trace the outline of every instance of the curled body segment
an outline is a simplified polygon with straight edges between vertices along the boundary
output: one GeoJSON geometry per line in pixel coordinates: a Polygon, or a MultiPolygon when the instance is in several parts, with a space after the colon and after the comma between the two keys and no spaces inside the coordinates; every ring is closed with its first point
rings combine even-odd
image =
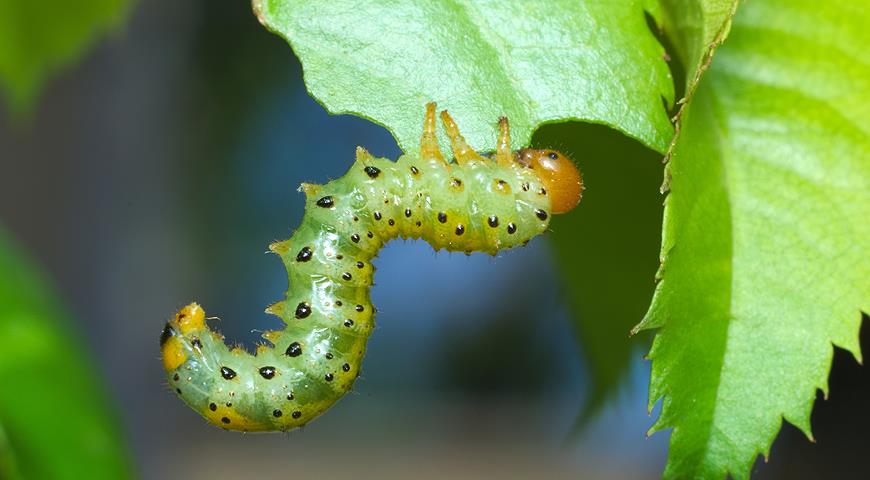
{"type": "Polygon", "coordinates": [[[542,160],[575,170],[572,163],[557,152],[541,150],[510,151],[507,119],[500,120],[499,146],[492,159],[470,150],[446,111],[441,113],[454,150],[455,162],[447,163],[438,149],[435,136],[435,105],[428,104],[419,156],[405,155],[395,162],[372,156],[358,147],[355,162],[345,175],[324,185],[302,184],[306,199],[305,216],[290,239],[270,245],[270,249],[281,257],[289,274],[286,298],[265,310],[282,318],[286,328],[262,334],[269,345],[259,345],[255,356],[239,348],[229,349],[221,336],[207,327],[203,310],[195,303],[182,308],[165,326],[161,339],[162,357],[170,385],[181,398],[210,422],[222,428],[245,431],[287,430],[303,425],[326,410],[351,389],[360,371],[368,337],[374,326],[375,309],[368,295],[375,270],[371,262],[383,245],[396,237],[424,239],[437,250],[494,253],[519,245],[546,230],[554,204],[562,211],[566,202],[550,193],[577,190],[576,203],[583,185],[577,177],[565,176],[572,185],[558,185],[559,177],[542,160]]]}

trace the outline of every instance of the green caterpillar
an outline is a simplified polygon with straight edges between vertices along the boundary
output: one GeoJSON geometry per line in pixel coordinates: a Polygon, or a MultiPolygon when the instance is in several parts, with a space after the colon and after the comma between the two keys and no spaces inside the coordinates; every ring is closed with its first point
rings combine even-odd
{"type": "Polygon", "coordinates": [[[265,310],[282,318],[287,328],[262,334],[272,346],[259,345],[255,356],[240,348],[228,349],[222,336],[207,327],[203,309],[195,302],[183,308],[166,324],[160,339],[162,359],[171,386],[190,407],[221,428],[244,431],[288,430],[301,426],[321,414],[349,391],[358,375],[376,313],[369,296],[374,270],[371,261],[386,242],[398,237],[424,239],[437,250],[495,253],[524,243],[547,229],[550,215],[570,211],[580,200],[583,187],[580,174],[572,162],[556,151],[527,149],[511,152],[508,119],[500,118],[497,149],[491,157],[478,154],[468,146],[446,110],[440,113],[456,161],[446,162],[436,140],[435,103],[427,104],[419,156],[405,155],[395,162],[371,156],[364,148],[357,148],[355,163],[345,175],[324,185],[302,184],[307,199],[303,221],[290,239],[269,245],[271,251],[281,256],[288,272],[289,286],[285,300],[272,305],[265,310]]]}

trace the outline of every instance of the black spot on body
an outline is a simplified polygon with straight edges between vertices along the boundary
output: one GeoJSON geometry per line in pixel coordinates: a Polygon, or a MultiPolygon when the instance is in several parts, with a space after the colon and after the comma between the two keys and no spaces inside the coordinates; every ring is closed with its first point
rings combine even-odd
{"type": "Polygon", "coordinates": [[[332,373],[329,373],[325,374],[324,378],[327,382],[331,382],[334,378],[334,376],[332,373]]]}
{"type": "Polygon", "coordinates": [[[297,342],[292,342],[285,351],[285,355],[292,357],[296,357],[302,354],[302,346],[297,342]]]}
{"type": "Polygon", "coordinates": [[[342,370],[346,372],[348,372],[350,369],[351,368],[349,364],[348,363],[344,363],[342,366],[342,370]]]}
{"type": "Polygon", "coordinates": [[[487,220],[488,225],[493,228],[495,228],[499,225],[499,221],[497,216],[493,215],[494,216],[490,216],[487,220]]]}
{"type": "Polygon", "coordinates": [[[356,264],[357,268],[362,269],[363,269],[365,265],[364,262],[360,261],[359,260],[356,264]]]}
{"type": "Polygon", "coordinates": [[[390,219],[389,218],[388,223],[390,226],[394,226],[395,224],[395,223],[394,219],[390,219]]]}
{"type": "Polygon", "coordinates": [[[412,211],[409,209],[411,208],[406,208],[404,212],[404,213],[407,218],[410,218],[412,215],[412,211]]]}
{"type": "Polygon", "coordinates": [[[542,187],[541,189],[540,187],[539,194],[542,195],[546,195],[547,193],[546,189],[542,187]]]}
{"type": "Polygon", "coordinates": [[[376,221],[380,221],[382,219],[382,215],[380,212],[376,211],[377,212],[374,212],[373,216],[376,221]]]}
{"type": "Polygon", "coordinates": [[[360,236],[357,234],[353,234],[350,238],[354,243],[358,243],[360,240],[360,236]]]}
{"type": "Polygon", "coordinates": [[[338,260],[342,260],[344,258],[343,255],[340,254],[336,256],[337,261],[338,260]]]}
{"type": "Polygon", "coordinates": [[[325,358],[329,360],[333,359],[334,357],[334,355],[330,352],[328,352],[325,354],[325,358]]]}
{"type": "Polygon", "coordinates": [[[216,411],[217,409],[217,405],[214,403],[210,403],[209,405],[209,409],[212,411],[216,411]]]}
{"type": "Polygon", "coordinates": [[[439,222],[442,223],[446,223],[447,221],[447,216],[445,212],[439,212],[437,216],[439,222]]]}
{"type": "Polygon", "coordinates": [[[295,411],[290,415],[295,419],[296,419],[300,418],[302,414],[301,411],[295,411]]]}
{"type": "Polygon", "coordinates": [[[338,299],[335,303],[336,306],[340,307],[344,304],[339,300],[338,299]]]}
{"type": "Polygon", "coordinates": [[[462,224],[458,224],[455,230],[455,234],[458,236],[460,236],[464,233],[465,229],[465,228],[462,224]]]}
{"type": "Polygon", "coordinates": [[[226,424],[230,424],[231,422],[231,420],[227,417],[222,417],[221,420],[222,423],[226,424]]]}
{"type": "Polygon", "coordinates": [[[349,319],[347,319],[344,321],[344,325],[347,327],[352,327],[354,323],[353,320],[349,319]]]}
{"type": "Polygon", "coordinates": [[[412,173],[412,174],[416,175],[419,174],[419,170],[414,166],[411,166],[410,169],[412,173]]]}
{"type": "Polygon", "coordinates": [[[376,167],[370,166],[366,166],[364,169],[365,172],[369,177],[373,179],[378,177],[378,176],[381,172],[381,170],[376,167]]]}
{"type": "Polygon", "coordinates": [[[540,209],[536,209],[535,211],[535,215],[541,220],[546,220],[548,217],[548,215],[544,210],[540,209]]]}
{"type": "Polygon", "coordinates": [[[375,236],[374,235],[372,231],[368,231],[367,233],[367,237],[371,239],[375,236]]]}
{"type": "Polygon", "coordinates": [[[273,378],[274,377],[276,372],[275,367],[271,366],[265,366],[258,369],[259,373],[263,378],[268,380],[273,378]]]}
{"type": "Polygon", "coordinates": [[[456,178],[452,178],[450,185],[453,187],[460,187],[462,186],[462,182],[460,179],[456,178]]]}
{"type": "Polygon", "coordinates": [[[509,223],[507,227],[507,232],[510,234],[512,234],[516,232],[517,230],[517,228],[515,224],[513,223],[509,223]]]}
{"type": "Polygon", "coordinates": [[[173,380],[177,382],[178,381],[180,380],[180,375],[179,377],[178,373],[175,373],[173,376],[173,380]]]}
{"type": "Polygon", "coordinates": [[[283,412],[281,410],[277,409],[272,411],[272,413],[275,418],[280,418],[283,414],[283,412]]]}
{"type": "Polygon", "coordinates": [[[182,392],[180,388],[176,388],[176,391],[179,396],[180,394],[181,396],[182,392]]]}
{"type": "Polygon", "coordinates": [[[418,228],[419,227],[422,225],[421,221],[416,221],[415,224],[418,228]]]}
{"type": "Polygon", "coordinates": [[[302,248],[296,256],[296,260],[299,262],[307,262],[312,259],[313,254],[312,250],[307,246],[302,248]]]}
{"type": "Polygon", "coordinates": [[[196,348],[201,350],[203,346],[199,338],[193,338],[191,342],[192,346],[196,348]]]}
{"type": "Polygon", "coordinates": [[[361,312],[364,311],[364,306],[360,304],[357,304],[355,308],[357,312],[361,312]]]}
{"type": "Polygon", "coordinates": [[[292,393],[288,393],[287,398],[288,401],[291,401],[295,399],[295,397],[293,393],[291,392],[292,393]]]}
{"type": "Polygon", "coordinates": [[[227,380],[231,380],[237,376],[236,372],[230,368],[223,366],[222,366],[220,370],[222,377],[227,380]]]}
{"type": "Polygon", "coordinates": [[[305,302],[300,302],[297,306],[295,313],[295,318],[299,319],[303,319],[309,316],[312,312],[311,307],[305,302]]]}
{"type": "Polygon", "coordinates": [[[530,187],[530,185],[528,182],[524,182],[523,184],[522,182],[522,190],[525,191],[529,191],[530,187]]]}
{"type": "Polygon", "coordinates": [[[316,201],[316,205],[323,208],[330,208],[334,206],[334,200],[332,196],[325,196],[316,201]]]}
{"type": "Polygon", "coordinates": [[[160,339],[160,346],[163,346],[168,340],[170,338],[175,335],[175,332],[168,322],[167,322],[161,334],[160,339]]]}
{"type": "Polygon", "coordinates": [[[342,275],[342,279],[346,281],[350,281],[352,279],[352,275],[348,272],[344,272],[342,275]]]}

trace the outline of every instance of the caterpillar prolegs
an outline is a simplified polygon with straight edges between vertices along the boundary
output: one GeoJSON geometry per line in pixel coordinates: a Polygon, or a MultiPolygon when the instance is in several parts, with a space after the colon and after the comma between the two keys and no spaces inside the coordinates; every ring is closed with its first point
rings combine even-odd
{"type": "Polygon", "coordinates": [[[285,320],[286,329],[262,334],[270,345],[259,345],[254,356],[239,347],[228,349],[222,336],[206,326],[204,311],[196,302],[184,307],[167,323],[160,338],[162,360],[171,386],[189,406],[220,428],[244,431],[288,430],[302,425],[321,414],[350,390],[360,371],[375,312],[368,296],[374,271],[371,260],[385,243],[397,237],[424,239],[437,250],[495,253],[527,242],[547,229],[550,215],[569,211],[579,202],[583,188],[581,176],[572,162],[557,151],[525,149],[511,152],[508,119],[501,117],[496,151],[490,156],[481,155],[468,146],[450,115],[442,110],[441,118],[452,147],[454,162],[446,161],[436,142],[436,105],[430,102],[426,109],[419,155],[403,155],[396,162],[371,156],[364,148],[357,148],[355,163],[345,175],[324,185],[302,184],[306,202],[303,220],[290,239],[269,245],[271,251],[281,256],[288,273],[289,287],[285,299],[265,309],[285,320]]]}

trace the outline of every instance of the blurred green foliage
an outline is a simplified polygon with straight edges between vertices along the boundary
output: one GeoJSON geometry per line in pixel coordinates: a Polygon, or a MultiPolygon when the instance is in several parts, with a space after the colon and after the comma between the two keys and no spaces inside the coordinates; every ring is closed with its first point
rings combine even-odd
{"type": "Polygon", "coordinates": [[[5,91],[9,110],[20,113],[28,110],[47,78],[61,68],[77,60],[96,40],[105,31],[118,26],[125,16],[129,4],[127,0],[41,0],[37,1],[19,0],[0,0],[0,83],[5,91]]]}
{"type": "Polygon", "coordinates": [[[71,329],[55,295],[22,251],[12,244],[5,231],[0,227],[0,338],[4,344],[0,352],[0,478],[5,480],[106,479],[122,479],[131,477],[131,470],[124,442],[119,434],[112,405],[108,402],[99,374],[81,348],[82,341],[71,329]]]}

